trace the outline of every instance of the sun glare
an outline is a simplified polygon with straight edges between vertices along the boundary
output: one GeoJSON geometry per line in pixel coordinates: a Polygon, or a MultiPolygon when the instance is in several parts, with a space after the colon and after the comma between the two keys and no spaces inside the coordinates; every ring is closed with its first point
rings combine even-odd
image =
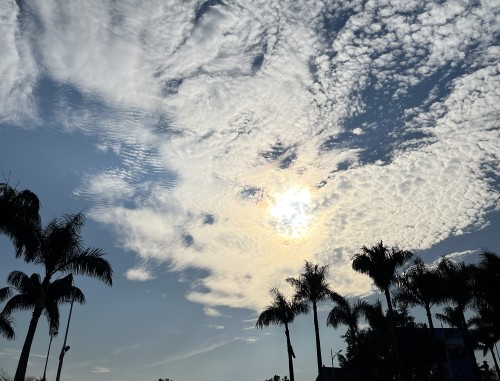
{"type": "Polygon", "coordinates": [[[304,188],[291,188],[283,193],[274,194],[274,203],[269,207],[269,212],[273,218],[272,222],[278,231],[284,235],[295,238],[300,238],[306,233],[310,217],[309,211],[310,207],[310,193],[308,189],[304,188]]]}

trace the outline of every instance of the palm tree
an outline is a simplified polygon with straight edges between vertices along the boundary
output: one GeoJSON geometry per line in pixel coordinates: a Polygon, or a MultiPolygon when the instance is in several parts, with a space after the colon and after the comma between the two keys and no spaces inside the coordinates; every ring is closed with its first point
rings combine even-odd
{"type": "Polygon", "coordinates": [[[397,277],[396,273],[397,269],[410,259],[414,254],[410,251],[400,250],[394,247],[390,249],[383,245],[382,240],[378,244],[370,248],[363,246],[360,253],[355,254],[353,258],[352,267],[354,270],[367,275],[372,279],[374,283],[384,294],[388,305],[389,317],[391,324],[391,331],[395,348],[394,349],[399,366],[399,355],[397,341],[395,331],[394,313],[390,293],[390,288],[392,284],[396,282],[397,277]]]}
{"type": "Polygon", "coordinates": [[[305,271],[297,278],[288,278],[285,280],[295,288],[295,292],[294,301],[311,303],[313,308],[314,323],[316,344],[318,375],[321,375],[322,365],[323,365],[322,361],[318,321],[317,310],[317,303],[329,299],[332,294],[327,281],[328,273],[328,267],[326,266],[319,267],[318,265],[314,265],[306,261],[305,266],[305,271]]]}
{"type": "Polygon", "coordinates": [[[14,245],[17,258],[25,251],[32,252],[36,249],[38,239],[36,233],[40,231],[40,218],[39,213],[40,203],[38,198],[33,192],[26,190],[19,192],[5,183],[0,183],[0,233],[6,234],[12,241],[14,245]]]}
{"type": "Polygon", "coordinates": [[[473,293],[474,287],[474,277],[477,273],[477,268],[472,265],[467,265],[463,262],[455,263],[443,256],[438,264],[438,271],[441,277],[443,289],[443,301],[450,302],[455,305],[455,313],[461,322],[459,328],[463,331],[464,341],[470,357],[476,367],[477,365],[470,334],[464,313],[466,309],[472,306],[474,302],[474,297],[473,293]]]}
{"type": "Polygon", "coordinates": [[[85,297],[79,288],[72,286],[73,278],[71,274],[51,282],[44,291],[42,281],[40,274],[34,273],[30,277],[21,271],[14,271],[9,274],[7,281],[11,289],[19,292],[9,299],[5,305],[3,313],[10,315],[13,311],[20,310],[32,310],[32,317],[30,321],[28,332],[24,346],[31,346],[39,319],[42,313],[46,314],[49,325],[50,331],[57,331],[59,324],[59,304],[69,302],[73,299],[81,304],[85,303],[85,297]]]}
{"type": "Polygon", "coordinates": [[[439,276],[436,271],[431,269],[418,257],[413,260],[413,266],[406,271],[397,279],[399,286],[394,298],[395,302],[411,307],[420,306],[425,309],[430,329],[434,336],[434,327],[432,319],[431,308],[434,304],[440,303],[442,298],[439,292],[439,276]]]}
{"type": "Polygon", "coordinates": [[[473,281],[473,304],[476,308],[480,309],[484,306],[490,307],[496,316],[496,322],[500,321],[500,295],[497,291],[498,287],[500,284],[500,257],[494,253],[489,251],[486,251],[480,254],[481,259],[479,264],[476,268],[472,281],[473,281]]]}
{"type": "Polygon", "coordinates": [[[391,285],[395,283],[397,279],[396,270],[413,257],[413,253],[409,251],[399,250],[395,248],[390,249],[383,245],[382,241],[376,245],[369,248],[365,246],[361,247],[362,252],[354,255],[352,264],[352,268],[356,271],[369,276],[377,287],[383,292],[387,301],[389,313],[393,316],[393,308],[391,300],[390,291],[391,285]]]}
{"type": "Polygon", "coordinates": [[[433,323],[431,311],[432,305],[442,302],[442,294],[439,289],[440,281],[440,277],[436,270],[431,269],[418,257],[413,260],[413,266],[407,270],[404,274],[398,277],[399,288],[395,294],[394,301],[405,306],[421,306],[425,310],[431,334],[434,359],[439,370],[439,362],[437,354],[437,347],[435,335],[435,329],[433,323]]]}
{"type": "Polygon", "coordinates": [[[295,301],[289,302],[277,288],[271,288],[270,293],[273,298],[271,305],[267,306],[259,316],[256,325],[256,327],[261,329],[270,325],[283,325],[285,328],[285,332],[287,343],[287,348],[290,380],[294,380],[293,362],[292,357],[295,358],[295,354],[294,354],[290,339],[289,329],[288,325],[294,321],[295,317],[299,314],[308,313],[309,309],[308,305],[302,302],[297,302],[295,301]]]}
{"type": "MultiPolygon", "coordinates": [[[[7,339],[11,340],[15,338],[15,334],[14,330],[12,326],[12,321],[10,317],[6,315],[2,312],[0,315],[0,334],[7,339]]],[[[0,288],[0,303],[6,299],[10,296],[11,292],[9,287],[0,288]]]]}
{"type": "Polygon", "coordinates": [[[369,304],[366,301],[358,300],[353,304],[350,303],[348,299],[334,292],[331,297],[333,301],[337,304],[330,312],[327,318],[327,326],[331,326],[335,329],[342,324],[348,326],[348,330],[345,335],[347,339],[348,344],[350,343],[356,347],[359,330],[358,326],[361,315],[364,315],[369,304]]]}
{"type": "Polygon", "coordinates": [[[104,252],[97,248],[84,248],[80,232],[85,220],[83,213],[65,215],[61,218],[52,220],[38,235],[39,239],[36,251],[25,254],[25,260],[42,265],[45,269],[45,275],[40,284],[40,290],[34,308],[33,318],[22,350],[18,366],[16,371],[15,380],[24,380],[30,351],[39,316],[48,302],[46,301],[53,276],[59,277],[70,274],[84,275],[96,278],[111,286],[113,273],[110,263],[103,258],[104,252]]]}
{"type": "Polygon", "coordinates": [[[457,328],[464,331],[464,328],[467,324],[464,325],[462,318],[462,313],[458,307],[446,307],[443,309],[443,313],[436,313],[435,316],[437,319],[453,328],[457,328]]]}

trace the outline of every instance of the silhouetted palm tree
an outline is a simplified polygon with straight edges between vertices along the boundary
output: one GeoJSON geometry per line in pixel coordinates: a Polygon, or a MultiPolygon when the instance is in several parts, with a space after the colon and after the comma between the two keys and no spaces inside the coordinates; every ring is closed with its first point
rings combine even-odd
{"type": "Polygon", "coordinates": [[[365,314],[365,312],[369,305],[366,301],[358,300],[353,304],[350,303],[348,299],[334,292],[331,297],[336,304],[336,305],[330,312],[327,318],[327,326],[331,326],[336,329],[339,325],[345,325],[349,327],[346,336],[348,340],[347,342],[352,343],[354,347],[357,342],[357,338],[359,330],[358,327],[360,317],[365,314]]]}
{"type": "Polygon", "coordinates": [[[456,263],[443,256],[438,264],[438,271],[441,276],[441,284],[443,287],[443,300],[454,304],[456,308],[455,313],[461,321],[460,329],[463,331],[464,341],[470,357],[473,360],[475,367],[477,364],[468,327],[464,313],[467,308],[472,306],[474,301],[474,277],[477,273],[476,267],[472,265],[466,265],[464,262],[456,263]]]}
{"type": "Polygon", "coordinates": [[[354,255],[352,265],[353,269],[361,273],[366,274],[372,279],[374,283],[384,294],[387,301],[390,323],[391,321],[391,331],[395,348],[396,358],[399,366],[399,351],[395,332],[394,313],[391,299],[390,290],[391,285],[395,283],[397,275],[396,270],[414,256],[412,252],[394,248],[388,249],[381,240],[378,244],[369,248],[364,245],[361,249],[362,252],[354,255]]]}
{"type": "Polygon", "coordinates": [[[476,268],[473,277],[473,304],[478,310],[485,306],[489,308],[496,317],[496,322],[500,322],[500,295],[498,292],[498,288],[500,284],[500,257],[494,253],[489,251],[486,251],[480,254],[480,263],[476,268]]]}
{"type": "Polygon", "coordinates": [[[258,318],[256,325],[257,328],[262,328],[271,325],[284,325],[287,344],[287,348],[290,380],[294,380],[293,362],[292,357],[295,358],[295,354],[294,354],[290,339],[289,329],[288,325],[293,322],[293,321],[298,314],[308,313],[309,309],[308,305],[303,302],[289,302],[276,287],[270,290],[271,297],[273,297],[273,301],[271,305],[267,306],[258,318]]]}
{"type": "Polygon", "coordinates": [[[288,278],[285,280],[295,288],[295,293],[294,300],[311,303],[313,308],[314,323],[316,344],[318,374],[321,375],[322,365],[321,347],[320,343],[319,328],[317,312],[317,303],[329,299],[332,294],[327,281],[328,273],[328,267],[326,266],[319,267],[318,265],[314,265],[306,261],[305,266],[305,271],[297,278],[288,278]]]}
{"type": "Polygon", "coordinates": [[[436,313],[434,316],[442,322],[453,328],[457,328],[463,331],[466,324],[465,325],[462,319],[462,313],[458,307],[448,307],[443,308],[443,313],[436,313]]]}
{"type": "Polygon", "coordinates": [[[8,277],[8,283],[10,287],[18,293],[11,297],[5,305],[3,312],[10,315],[13,311],[20,310],[32,310],[32,316],[24,346],[30,349],[39,319],[42,313],[46,314],[50,329],[57,332],[59,324],[59,304],[70,302],[72,298],[79,303],[85,303],[85,297],[79,288],[72,286],[73,278],[71,274],[49,283],[46,289],[44,289],[40,275],[36,273],[29,276],[22,272],[18,271],[12,271],[8,277]]]}
{"type": "Polygon", "coordinates": [[[411,307],[420,306],[426,311],[429,326],[434,336],[434,328],[431,311],[432,306],[441,302],[442,298],[439,288],[439,274],[434,270],[429,268],[418,256],[413,262],[413,266],[404,272],[398,279],[399,288],[396,293],[394,298],[395,302],[411,307]]]}
{"type": "Polygon", "coordinates": [[[30,351],[38,319],[47,302],[45,301],[52,278],[56,275],[78,274],[96,278],[108,285],[112,285],[112,269],[109,262],[103,258],[104,252],[99,248],[84,248],[80,232],[85,222],[83,213],[65,215],[61,218],[52,220],[39,234],[38,246],[35,252],[25,254],[25,260],[43,265],[45,269],[45,275],[40,285],[40,293],[34,308],[33,327],[31,323],[21,354],[15,377],[16,380],[24,380],[30,351]]]}
{"type": "Polygon", "coordinates": [[[361,247],[362,252],[354,255],[352,264],[352,268],[356,271],[368,275],[373,281],[377,288],[384,293],[387,302],[390,315],[393,315],[393,309],[390,292],[391,285],[395,283],[397,275],[396,270],[413,257],[413,253],[409,251],[399,250],[395,248],[388,249],[381,240],[378,244],[369,248],[365,246],[361,247]]]}
{"type": "Polygon", "coordinates": [[[17,258],[25,251],[32,252],[37,249],[37,243],[38,239],[37,234],[40,230],[41,223],[39,213],[40,203],[38,198],[35,194],[28,190],[18,191],[5,183],[0,183],[0,233],[6,234],[13,242],[17,258]]]}
{"type": "MultiPolygon", "coordinates": [[[[12,322],[11,318],[2,312],[0,314],[0,334],[7,339],[11,340],[15,338],[15,334],[14,330],[12,326],[12,322]]],[[[9,297],[11,293],[9,287],[0,288],[0,302],[2,302],[9,297]]]]}
{"type": "Polygon", "coordinates": [[[398,279],[399,287],[394,298],[395,302],[407,306],[413,307],[418,305],[425,309],[427,318],[431,333],[434,360],[439,370],[439,362],[435,334],[435,330],[432,318],[431,309],[432,306],[441,302],[443,298],[440,289],[440,276],[437,271],[428,267],[418,256],[413,262],[413,266],[404,272],[398,279]]]}

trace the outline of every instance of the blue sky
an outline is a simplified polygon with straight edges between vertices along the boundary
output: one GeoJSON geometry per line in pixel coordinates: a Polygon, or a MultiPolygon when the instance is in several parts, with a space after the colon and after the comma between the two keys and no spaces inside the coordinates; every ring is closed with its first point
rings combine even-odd
{"type": "MultiPolygon", "coordinates": [[[[289,296],[291,291],[284,278],[299,275],[305,260],[330,266],[331,288],[344,295],[378,297],[368,278],[352,271],[350,260],[360,247],[380,241],[416,252],[429,264],[445,253],[472,262],[483,248],[499,252],[499,159],[500,49],[498,42],[500,4],[496,1],[255,1],[119,1],[73,1],[7,2],[1,8],[0,59],[0,170],[13,186],[32,190],[40,197],[44,222],[65,213],[85,211],[88,220],[83,233],[87,244],[105,250],[117,276],[112,289],[86,278],[77,279],[89,302],[74,309],[63,373],[63,379],[262,379],[287,374],[285,340],[281,328],[253,329],[258,312],[269,303],[268,290],[277,285],[289,296]]],[[[297,380],[316,378],[312,316],[304,316],[291,326],[297,380]]],[[[30,313],[15,313],[17,340],[0,342],[1,365],[13,375],[26,331],[30,313]]],[[[47,325],[40,321],[27,374],[41,376],[48,342],[47,325]]],[[[330,349],[341,350],[343,330],[326,329],[327,304],[320,314],[324,363],[329,363],[330,349]]],[[[0,280],[12,270],[36,271],[13,257],[11,243],[0,237],[0,280]]],[[[55,339],[47,376],[54,379],[63,335],[55,339]]]]}

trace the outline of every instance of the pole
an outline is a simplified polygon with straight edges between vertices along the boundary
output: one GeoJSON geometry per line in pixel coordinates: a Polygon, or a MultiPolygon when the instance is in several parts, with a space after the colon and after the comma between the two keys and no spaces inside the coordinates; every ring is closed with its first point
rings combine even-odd
{"type": "MultiPolygon", "coordinates": [[[[54,335],[54,333],[51,333],[50,336],[49,346],[48,349],[44,371],[42,379],[44,381],[46,381],[46,373],[49,356],[51,347],[51,345],[54,335]]],[[[57,331],[55,334],[57,335],[57,331]]]]}
{"type": "Polygon", "coordinates": [[[334,363],[334,361],[333,363],[335,357],[342,352],[342,349],[338,351],[338,352],[334,354],[336,355],[333,355],[333,349],[331,349],[331,353],[332,367],[332,378],[333,382],[335,380],[334,363]]]}
{"type": "Polygon", "coordinates": [[[70,322],[71,318],[74,300],[73,296],[71,303],[69,315],[66,329],[64,341],[59,358],[59,362],[57,374],[56,379],[56,381],[59,381],[62,368],[63,361],[65,353],[69,350],[69,346],[66,346],[67,339],[70,322]]]}

